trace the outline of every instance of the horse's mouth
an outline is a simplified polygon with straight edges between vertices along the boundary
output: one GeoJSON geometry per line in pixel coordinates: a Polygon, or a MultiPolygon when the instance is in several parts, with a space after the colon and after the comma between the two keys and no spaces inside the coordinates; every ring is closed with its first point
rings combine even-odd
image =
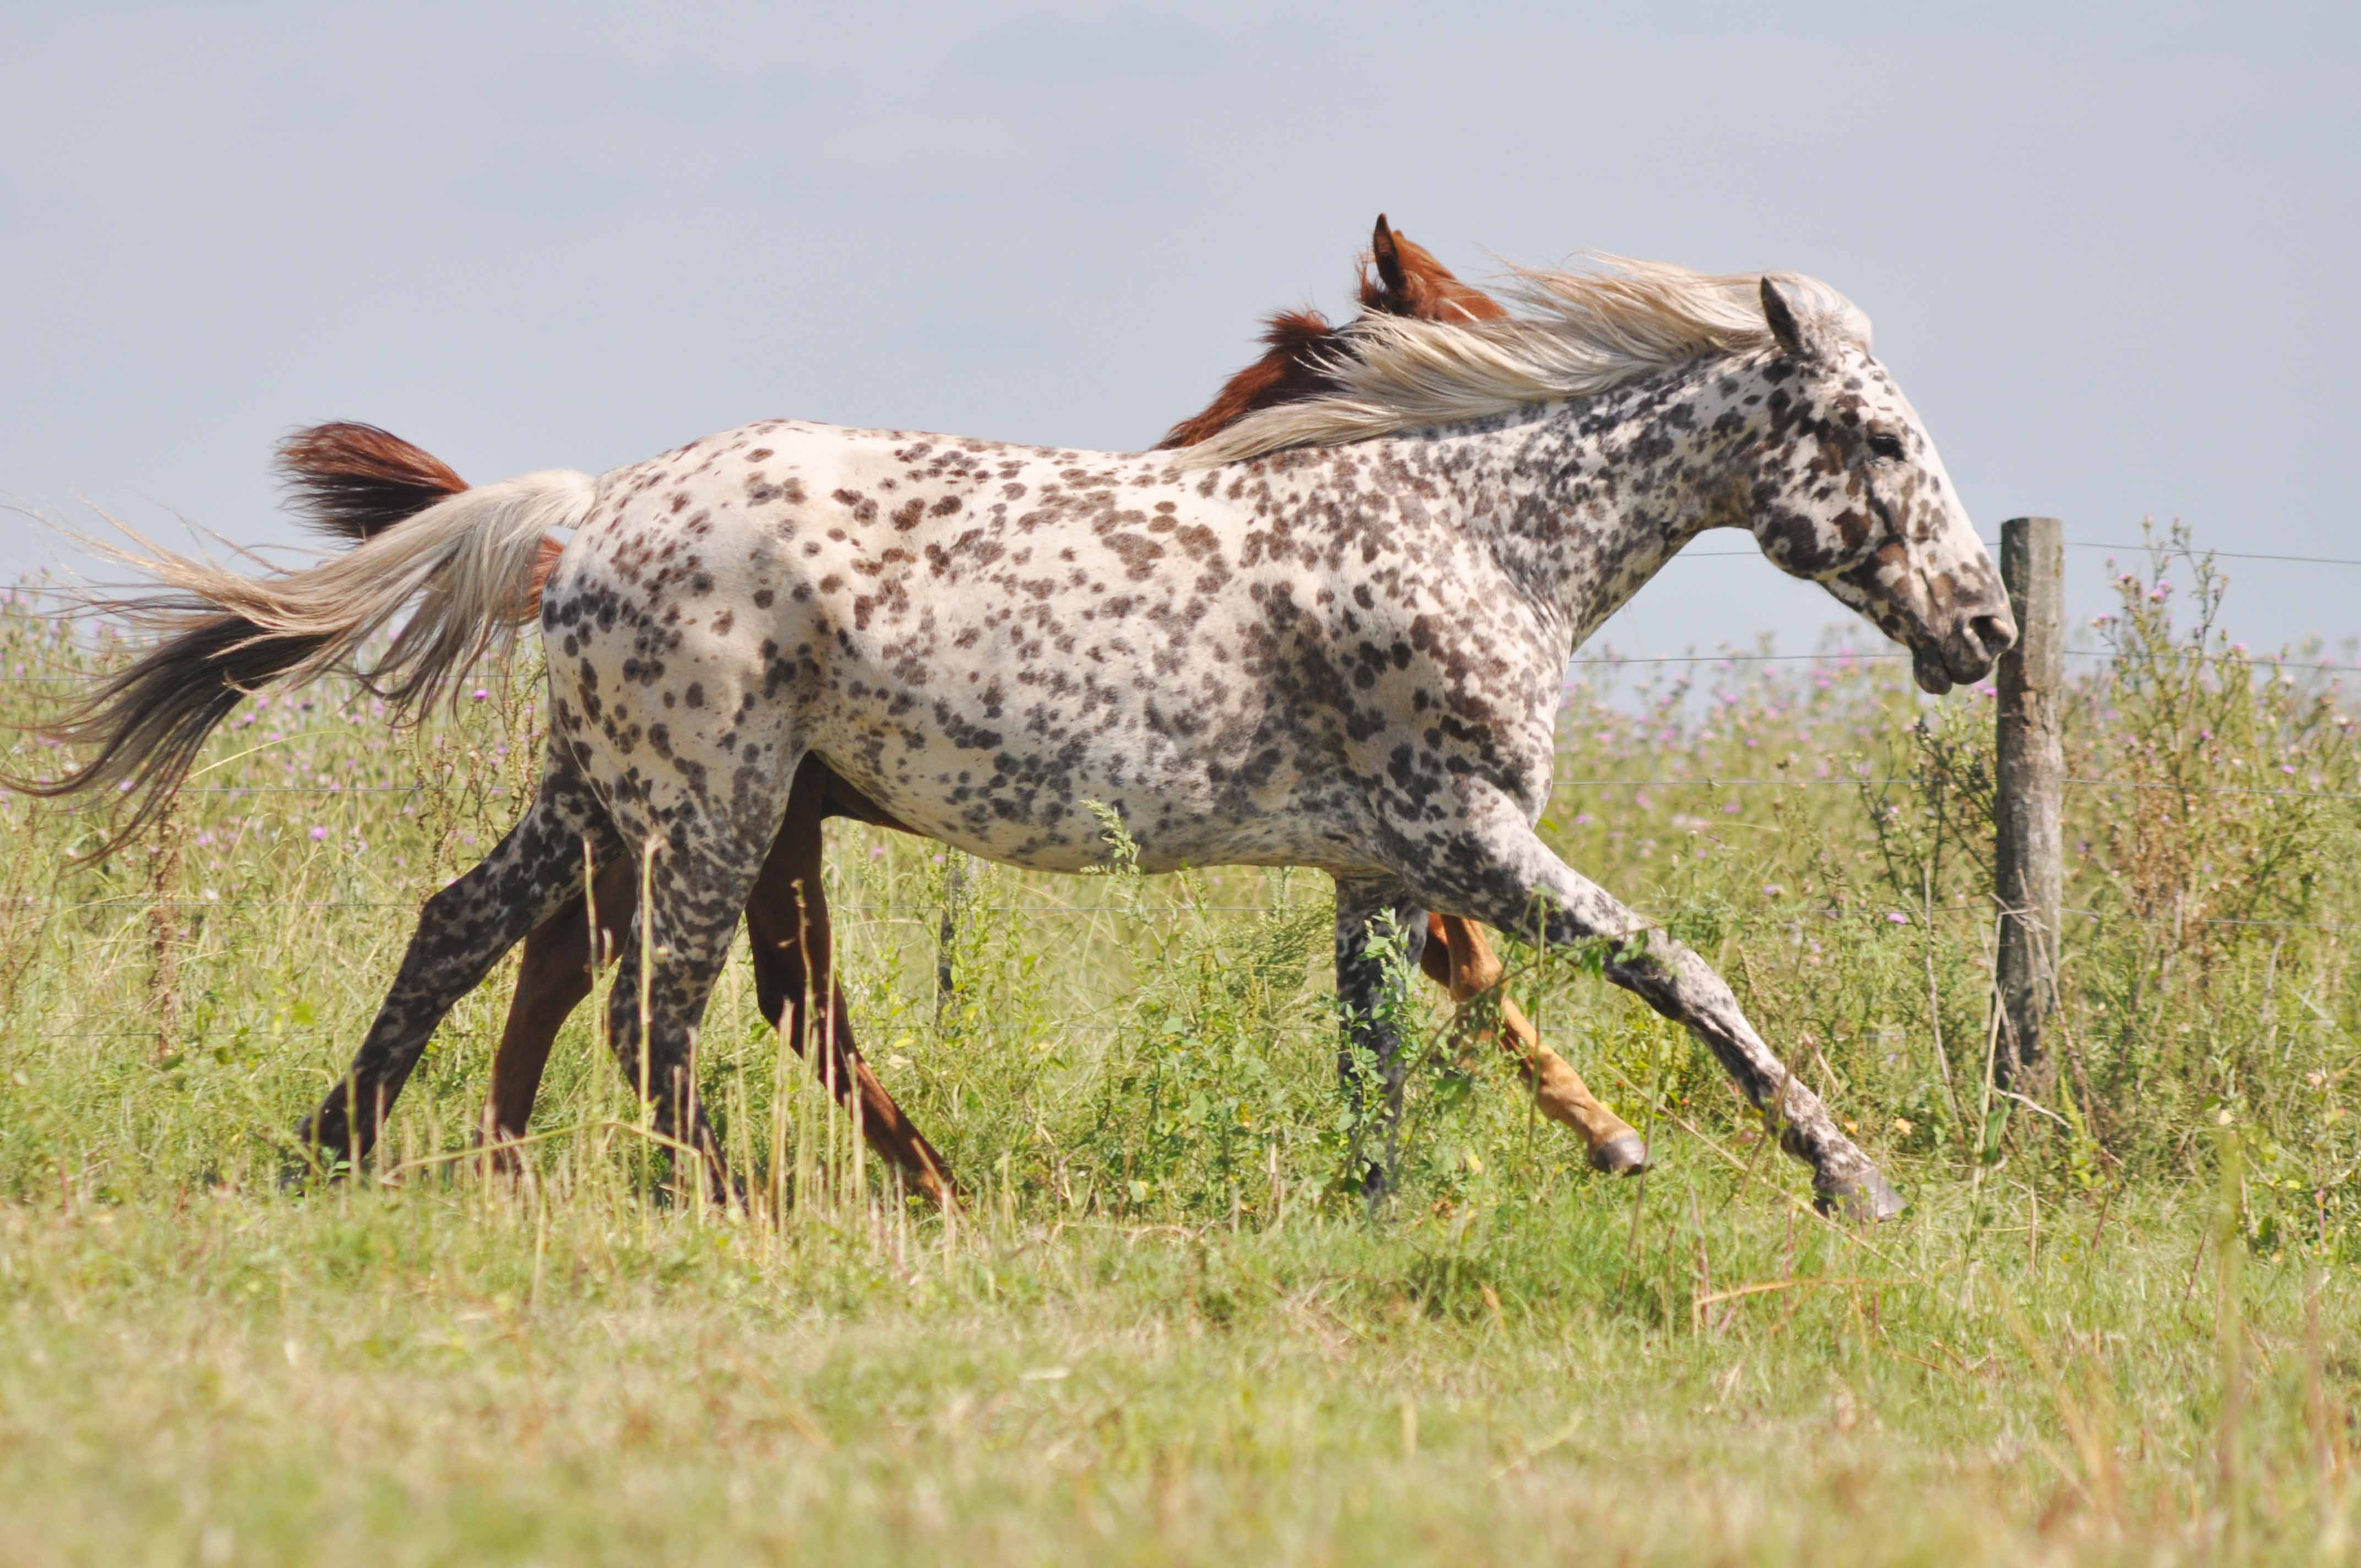
{"type": "Polygon", "coordinates": [[[1914,675],[1921,690],[1937,696],[1947,695],[1955,684],[1938,652],[1920,646],[1912,652],[1914,675]]]}
{"type": "Polygon", "coordinates": [[[1939,643],[1914,642],[1911,647],[1914,674],[1920,688],[1932,696],[1944,696],[1956,686],[1978,682],[1991,673],[1997,661],[1997,649],[1988,650],[1981,641],[1971,645],[1964,639],[1948,639],[1939,643]]]}

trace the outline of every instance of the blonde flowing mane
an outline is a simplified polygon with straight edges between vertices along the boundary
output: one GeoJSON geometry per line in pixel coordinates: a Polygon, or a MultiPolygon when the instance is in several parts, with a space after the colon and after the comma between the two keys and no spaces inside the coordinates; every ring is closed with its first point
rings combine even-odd
{"type": "MultiPolygon", "coordinates": [[[[1773,345],[1758,292],[1763,274],[1710,275],[1674,264],[1598,256],[1598,271],[1517,270],[1502,292],[1516,310],[1504,319],[1461,323],[1371,313],[1345,331],[1348,349],[1323,367],[1336,390],[1254,413],[1178,455],[1186,468],[1210,467],[1292,447],[1337,445],[1409,430],[1486,417],[1533,403],[1591,396],[1701,357],[1746,354],[1773,345]]],[[[1867,316],[1828,285],[1798,273],[1773,272],[1800,317],[1816,319],[1822,331],[1867,349],[1872,334],[1867,316]]]]}

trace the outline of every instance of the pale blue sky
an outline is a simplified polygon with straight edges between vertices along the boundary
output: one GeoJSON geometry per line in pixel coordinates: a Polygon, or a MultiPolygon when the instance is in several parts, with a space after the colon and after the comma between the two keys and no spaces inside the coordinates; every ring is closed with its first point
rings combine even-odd
{"type": "MultiPolygon", "coordinates": [[[[0,495],[69,518],[82,496],[151,529],[182,516],[244,542],[291,538],[265,466],[273,439],[299,422],[364,417],[414,438],[478,481],[554,465],[598,470],[752,418],[783,414],[1121,449],[1147,444],[1246,358],[1258,313],[1304,300],[1344,313],[1350,257],[1380,208],[1466,273],[1594,247],[1724,269],[1789,266],[1822,274],[1861,303],[1987,534],[2016,511],[2059,512],[2075,538],[2136,538],[2141,516],[2184,517],[2220,548],[2361,556],[2347,463],[2360,422],[2361,95],[2354,6],[1698,4],[1268,7],[995,6],[0,5],[0,495]]],[[[1753,559],[1676,563],[1607,634],[1628,652],[1773,632],[1795,649],[1843,612],[1753,559]]],[[[2241,564],[2230,619],[2254,640],[2361,630],[2361,572],[2241,564]]],[[[54,539],[0,518],[0,574],[60,559],[54,539]]],[[[2080,609],[2095,608],[2100,559],[2073,559],[2080,609]]]]}

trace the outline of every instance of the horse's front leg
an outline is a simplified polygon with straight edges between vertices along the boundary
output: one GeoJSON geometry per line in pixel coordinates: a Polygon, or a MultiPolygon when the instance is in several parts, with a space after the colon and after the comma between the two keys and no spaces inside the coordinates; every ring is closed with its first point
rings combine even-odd
{"type": "Polygon", "coordinates": [[[1409,1005],[1405,984],[1409,967],[1417,964],[1427,939],[1427,914],[1391,880],[1339,879],[1336,883],[1336,984],[1343,1025],[1338,1078],[1355,1110],[1354,1160],[1359,1164],[1363,1194],[1373,1209],[1394,1183],[1405,1074],[1400,1027],[1409,1005]]]}
{"type": "Polygon", "coordinates": [[[1822,1206],[1879,1220],[1901,1212],[1902,1201],[1866,1156],[1844,1135],[1820,1099],[1780,1061],[1746,1019],[1728,984],[1696,953],[1662,932],[1570,867],[1539,839],[1522,813],[1505,796],[1480,786],[1463,825],[1406,844],[1402,879],[1432,905],[1462,908],[1499,928],[1539,930],[1554,946],[1612,939],[1620,949],[1606,964],[1607,977],[1687,1028],[1715,1056],[1748,1099],[1777,1125],[1782,1147],[1813,1168],[1815,1191],[1822,1206]]]}
{"type": "Polygon", "coordinates": [[[1647,1144],[1637,1131],[1593,1096],[1578,1074],[1540,1039],[1537,1028],[1503,990],[1506,970],[1479,926],[1463,917],[1432,914],[1422,964],[1429,978],[1444,986],[1459,1010],[1455,1025],[1469,1046],[1494,1043],[1517,1066],[1543,1114],[1576,1131],[1585,1141],[1593,1168],[1607,1174],[1636,1174],[1647,1167],[1647,1144]]]}

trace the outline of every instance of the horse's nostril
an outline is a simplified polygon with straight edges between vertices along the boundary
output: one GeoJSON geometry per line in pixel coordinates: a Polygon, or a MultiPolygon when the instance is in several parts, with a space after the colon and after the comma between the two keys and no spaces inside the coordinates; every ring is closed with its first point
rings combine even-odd
{"type": "Polygon", "coordinates": [[[1973,618],[1969,623],[1969,630],[1986,656],[1995,658],[2015,642],[2016,632],[2013,620],[2005,615],[1986,614],[1973,618]]]}

